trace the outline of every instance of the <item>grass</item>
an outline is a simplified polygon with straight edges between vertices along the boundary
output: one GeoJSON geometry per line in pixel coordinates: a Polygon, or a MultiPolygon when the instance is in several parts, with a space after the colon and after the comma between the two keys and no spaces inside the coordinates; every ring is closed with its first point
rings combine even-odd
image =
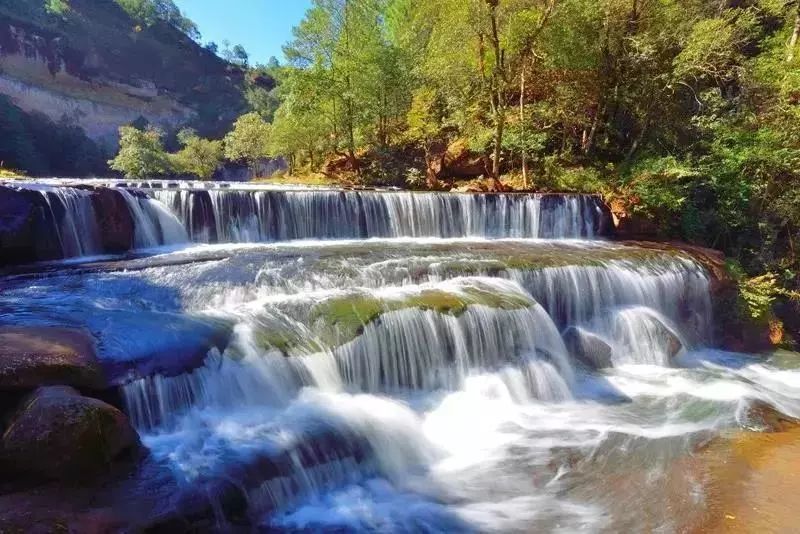
{"type": "Polygon", "coordinates": [[[10,179],[25,178],[26,176],[24,172],[12,169],[8,169],[0,167],[0,179],[10,179]]]}
{"type": "Polygon", "coordinates": [[[255,183],[277,185],[291,185],[312,186],[316,187],[325,186],[338,186],[343,185],[343,182],[320,173],[310,172],[303,172],[290,175],[281,173],[271,176],[273,177],[257,178],[251,182],[255,183]]]}

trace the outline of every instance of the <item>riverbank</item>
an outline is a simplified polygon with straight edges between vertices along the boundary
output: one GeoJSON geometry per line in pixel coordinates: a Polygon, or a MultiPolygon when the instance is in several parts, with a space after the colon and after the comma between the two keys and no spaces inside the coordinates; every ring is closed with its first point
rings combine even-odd
{"type": "Polygon", "coordinates": [[[730,439],[713,443],[700,454],[699,462],[705,464],[703,468],[707,482],[706,500],[708,508],[705,517],[690,530],[697,533],[750,532],[791,532],[797,529],[797,503],[796,496],[800,495],[800,427],[785,432],[770,433],[740,432],[730,439]]]}

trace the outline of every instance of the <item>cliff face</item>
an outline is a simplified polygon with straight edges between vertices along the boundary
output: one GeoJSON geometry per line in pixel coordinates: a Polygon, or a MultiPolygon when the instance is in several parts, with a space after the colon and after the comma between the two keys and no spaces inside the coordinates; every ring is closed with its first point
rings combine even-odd
{"type": "Polygon", "coordinates": [[[144,28],[139,26],[112,0],[70,0],[71,10],[64,18],[47,14],[40,0],[5,0],[0,6],[0,95],[6,95],[14,105],[29,113],[41,113],[54,122],[80,126],[90,138],[106,146],[115,144],[118,127],[141,118],[169,129],[189,124],[205,135],[220,135],[243,109],[242,85],[244,72],[231,66],[166,23],[144,28]]]}

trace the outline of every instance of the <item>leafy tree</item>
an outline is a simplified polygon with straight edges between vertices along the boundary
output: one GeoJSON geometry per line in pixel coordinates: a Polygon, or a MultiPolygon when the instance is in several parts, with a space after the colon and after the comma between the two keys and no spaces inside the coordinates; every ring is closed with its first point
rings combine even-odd
{"type": "Polygon", "coordinates": [[[162,142],[163,132],[151,127],[145,130],[141,130],[131,126],[124,126],[119,129],[120,137],[119,143],[120,147],[117,156],[108,162],[110,168],[122,173],[129,178],[145,178],[165,175],[173,170],[162,142]]]}
{"type": "Polygon", "coordinates": [[[249,56],[245,49],[242,45],[238,44],[231,47],[231,43],[226,39],[223,43],[223,47],[220,56],[228,62],[243,68],[248,68],[249,56]]]}
{"type": "Polygon", "coordinates": [[[68,0],[45,0],[45,8],[47,13],[60,17],[64,17],[70,12],[71,8],[69,4],[68,0]]]}
{"type": "Polygon", "coordinates": [[[445,113],[444,104],[440,96],[434,89],[427,87],[422,87],[414,93],[407,117],[407,135],[410,140],[418,144],[423,148],[426,164],[426,184],[432,188],[438,186],[438,176],[441,171],[446,150],[445,123],[445,113]]]}
{"type": "Polygon", "coordinates": [[[115,0],[129,15],[133,19],[143,25],[147,26],[151,26],[158,21],[164,22],[176,28],[194,40],[199,40],[201,36],[196,24],[188,18],[184,16],[173,0],[115,0]]]}
{"type": "Polygon", "coordinates": [[[184,129],[178,133],[177,137],[182,149],[172,156],[174,168],[179,172],[195,175],[204,181],[211,178],[222,162],[224,155],[223,141],[217,140],[210,140],[199,137],[193,129],[184,129]]]}
{"type": "Polygon", "coordinates": [[[270,137],[271,127],[258,113],[252,112],[243,115],[237,119],[231,132],[227,134],[224,140],[224,152],[227,159],[246,163],[254,170],[257,162],[270,156],[270,137]]]}

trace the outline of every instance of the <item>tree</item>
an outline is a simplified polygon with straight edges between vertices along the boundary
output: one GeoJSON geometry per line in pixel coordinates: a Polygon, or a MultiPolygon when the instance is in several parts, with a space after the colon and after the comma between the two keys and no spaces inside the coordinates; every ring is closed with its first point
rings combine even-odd
{"type": "Polygon", "coordinates": [[[411,106],[407,118],[407,135],[411,141],[421,146],[424,152],[426,167],[426,183],[429,188],[436,188],[438,184],[438,176],[442,169],[444,157],[446,152],[446,143],[444,133],[445,110],[443,101],[434,89],[427,87],[422,87],[414,93],[411,106]]]}
{"type": "Polygon", "coordinates": [[[223,142],[219,140],[210,140],[199,137],[193,129],[184,129],[179,132],[177,136],[182,147],[180,151],[173,155],[173,165],[178,172],[192,174],[205,181],[212,178],[214,173],[220,165],[224,156],[223,142]]]}
{"type": "Polygon", "coordinates": [[[172,171],[169,159],[162,142],[163,132],[155,128],[151,127],[145,130],[141,130],[131,126],[124,126],[119,128],[120,138],[119,142],[120,146],[117,156],[108,162],[110,168],[122,173],[129,178],[145,178],[165,175],[172,171]]]}
{"type": "Polygon", "coordinates": [[[184,16],[173,0],[115,0],[129,15],[132,19],[145,26],[151,26],[159,21],[165,22],[182,32],[189,37],[197,41],[201,36],[196,24],[188,18],[184,16]]]}
{"type": "Polygon", "coordinates": [[[45,0],[45,8],[47,13],[60,17],[64,17],[70,12],[71,8],[69,4],[68,0],[45,0]]]}
{"type": "Polygon", "coordinates": [[[230,63],[246,69],[248,66],[249,60],[249,56],[245,49],[242,45],[238,44],[231,47],[230,41],[224,39],[223,46],[220,56],[226,61],[230,63]]]}
{"type": "Polygon", "coordinates": [[[228,160],[247,163],[255,171],[257,162],[270,156],[270,126],[258,113],[252,112],[243,115],[235,122],[233,130],[227,134],[224,140],[224,153],[228,160]]]}

